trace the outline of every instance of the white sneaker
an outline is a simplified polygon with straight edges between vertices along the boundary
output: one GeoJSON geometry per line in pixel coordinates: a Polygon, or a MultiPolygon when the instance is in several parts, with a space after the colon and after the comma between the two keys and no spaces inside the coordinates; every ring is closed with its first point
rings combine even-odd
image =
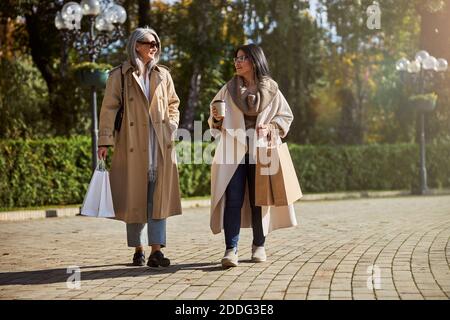
{"type": "Polygon", "coordinates": [[[227,249],[225,252],[224,256],[221,261],[223,267],[226,268],[233,267],[237,267],[238,265],[238,256],[236,247],[231,249],[227,249]]]}
{"type": "Polygon", "coordinates": [[[252,262],[258,263],[260,262],[264,262],[268,259],[267,258],[264,246],[259,246],[252,245],[252,259],[251,257],[252,262]]]}

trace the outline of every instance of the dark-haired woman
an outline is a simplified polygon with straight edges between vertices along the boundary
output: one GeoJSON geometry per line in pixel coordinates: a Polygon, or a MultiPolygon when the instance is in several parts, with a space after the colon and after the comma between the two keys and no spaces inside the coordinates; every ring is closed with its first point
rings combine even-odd
{"type": "Polygon", "coordinates": [[[238,266],[238,245],[240,228],[253,227],[253,240],[251,248],[251,258],[253,262],[266,262],[265,239],[267,234],[273,230],[297,225],[294,209],[293,205],[279,207],[255,206],[255,158],[257,147],[267,146],[269,140],[276,144],[281,144],[281,138],[286,137],[293,119],[293,114],[286,100],[278,88],[277,84],[270,76],[267,60],[262,49],[258,45],[250,44],[237,48],[234,57],[235,75],[215,96],[210,106],[211,114],[208,121],[213,135],[219,140],[211,169],[211,215],[210,226],[213,233],[217,234],[224,230],[226,250],[221,262],[224,268],[238,266]],[[220,100],[225,102],[225,113],[219,113],[214,102],[220,100]]]}

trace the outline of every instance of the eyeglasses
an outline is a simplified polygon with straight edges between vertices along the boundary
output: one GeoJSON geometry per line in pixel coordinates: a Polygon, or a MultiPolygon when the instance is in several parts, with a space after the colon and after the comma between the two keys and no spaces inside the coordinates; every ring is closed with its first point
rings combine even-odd
{"type": "Polygon", "coordinates": [[[248,56],[244,55],[240,56],[233,58],[234,63],[240,62],[241,63],[247,60],[248,60],[248,56]]]}
{"type": "Polygon", "coordinates": [[[151,49],[155,48],[159,48],[159,43],[155,41],[147,42],[149,41],[136,41],[139,43],[143,45],[148,45],[151,49]]]}

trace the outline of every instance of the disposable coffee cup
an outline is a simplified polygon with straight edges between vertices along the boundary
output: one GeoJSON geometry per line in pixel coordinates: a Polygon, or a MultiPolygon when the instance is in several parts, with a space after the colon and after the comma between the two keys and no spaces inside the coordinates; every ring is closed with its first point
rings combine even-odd
{"type": "Polygon", "coordinates": [[[224,117],[225,115],[225,107],[226,109],[225,101],[223,100],[216,100],[214,101],[213,102],[213,107],[216,108],[218,116],[224,117]]]}

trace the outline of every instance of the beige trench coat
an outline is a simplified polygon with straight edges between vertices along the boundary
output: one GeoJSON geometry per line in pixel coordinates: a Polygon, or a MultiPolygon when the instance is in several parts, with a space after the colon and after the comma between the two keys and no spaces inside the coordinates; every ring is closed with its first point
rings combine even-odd
{"type": "Polygon", "coordinates": [[[105,94],[101,108],[99,126],[99,146],[114,146],[114,151],[110,173],[111,188],[116,219],[129,223],[147,223],[147,193],[149,161],[148,157],[149,135],[149,112],[155,131],[155,135],[157,142],[157,180],[153,200],[153,219],[162,219],[182,213],[179,184],[179,179],[172,133],[178,127],[179,119],[179,113],[178,108],[180,101],[175,91],[173,81],[168,70],[161,66],[156,66],[151,73],[150,82],[151,101],[149,102],[135,78],[131,64],[127,61],[123,63],[125,111],[120,132],[114,135],[114,122],[121,98],[121,68],[113,69],[108,79],[105,94]]]}
{"type": "MultiPolygon", "coordinates": [[[[207,119],[213,134],[218,141],[211,169],[211,197],[210,228],[214,234],[220,233],[223,228],[223,219],[225,204],[226,188],[246,152],[246,141],[244,115],[240,109],[235,105],[225,85],[212,101],[219,99],[226,102],[226,111],[221,130],[214,130],[212,115],[207,119]]],[[[279,89],[271,104],[261,111],[257,118],[256,125],[274,123],[279,125],[281,137],[286,137],[293,119],[292,111],[279,89]]],[[[264,235],[277,229],[296,226],[297,223],[293,205],[278,207],[262,206],[262,220],[264,235]]],[[[243,207],[241,211],[241,227],[246,228],[251,227],[251,208],[249,198],[249,192],[247,183],[243,207]]],[[[255,154],[257,146],[267,146],[267,139],[258,139],[255,132],[249,136],[249,154],[255,154]]],[[[276,144],[282,144],[280,137],[276,138],[276,144]]]]}

